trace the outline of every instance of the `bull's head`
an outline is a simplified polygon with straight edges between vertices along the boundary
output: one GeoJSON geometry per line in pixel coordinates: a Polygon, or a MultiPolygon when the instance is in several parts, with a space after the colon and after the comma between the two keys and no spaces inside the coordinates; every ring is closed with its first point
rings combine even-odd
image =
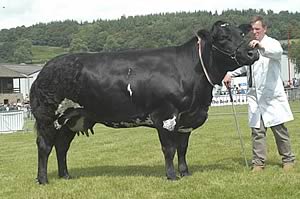
{"type": "Polygon", "coordinates": [[[221,21],[217,21],[212,27],[211,32],[204,32],[202,31],[198,32],[199,36],[211,44],[211,50],[216,62],[219,64],[223,65],[225,70],[233,70],[244,65],[250,65],[254,63],[259,57],[258,49],[254,49],[248,46],[250,39],[247,35],[251,29],[251,24],[245,24],[239,26],[239,27],[231,25],[229,23],[221,21]]]}

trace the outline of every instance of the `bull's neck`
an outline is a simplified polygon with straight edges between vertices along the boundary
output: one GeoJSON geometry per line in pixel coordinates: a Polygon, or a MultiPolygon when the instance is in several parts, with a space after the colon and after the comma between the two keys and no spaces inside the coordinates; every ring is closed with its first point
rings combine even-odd
{"type": "MultiPolygon", "coordinates": [[[[202,49],[198,52],[201,52],[202,54],[202,60],[203,60],[202,64],[200,60],[200,66],[204,69],[202,70],[204,70],[208,71],[206,73],[207,78],[210,78],[210,83],[215,85],[216,84],[220,85],[225,74],[225,72],[221,71],[221,66],[224,64],[217,61],[219,60],[215,58],[214,53],[212,50],[212,45],[210,42],[203,40],[201,40],[201,42],[198,47],[202,49]]],[[[200,59],[200,55],[199,58],[200,59]]]]}
{"type": "Polygon", "coordinates": [[[182,56],[186,58],[189,58],[188,62],[189,62],[192,67],[197,66],[195,65],[199,64],[199,55],[197,45],[197,39],[198,38],[194,37],[184,44],[179,47],[180,55],[178,56],[182,56]]]}
{"type": "MultiPolygon", "coordinates": [[[[213,87],[212,84],[211,86],[205,75],[202,68],[199,53],[198,38],[195,37],[190,40],[181,46],[180,47],[180,57],[184,57],[187,59],[184,59],[185,63],[185,67],[189,67],[193,74],[199,74],[195,77],[196,85],[194,92],[196,92],[193,96],[193,103],[192,101],[193,106],[192,108],[196,110],[197,109],[209,106],[213,97],[211,95],[213,87]],[[201,107],[198,106],[201,105],[201,107]]],[[[204,63],[208,70],[208,74],[210,75],[210,78],[213,78],[212,81],[215,82],[215,77],[211,74],[214,74],[214,71],[212,69],[212,64],[213,64],[211,56],[211,50],[210,52],[211,47],[206,43],[202,43],[204,57],[202,57],[204,63]]]]}
{"type": "Polygon", "coordinates": [[[191,66],[194,71],[202,76],[203,75],[205,76],[205,81],[210,85],[208,78],[210,78],[212,84],[221,84],[223,78],[225,74],[225,72],[221,70],[220,66],[221,66],[225,63],[220,63],[215,59],[213,57],[214,55],[212,50],[212,46],[211,42],[201,39],[201,42],[199,46],[198,43],[198,39],[197,37],[193,37],[193,38],[181,46],[180,45],[181,53],[179,53],[185,57],[189,57],[188,63],[189,62],[189,66],[191,66]],[[199,48],[201,44],[201,50],[203,63],[203,67],[200,60],[199,52],[199,48]],[[204,70],[208,71],[207,72],[207,76],[205,75],[204,74],[204,70]]]}

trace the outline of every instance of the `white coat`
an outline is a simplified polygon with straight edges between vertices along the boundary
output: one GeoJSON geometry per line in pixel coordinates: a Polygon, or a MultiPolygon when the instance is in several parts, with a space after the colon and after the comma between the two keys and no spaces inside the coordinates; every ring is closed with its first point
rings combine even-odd
{"type": "MultiPolygon", "coordinates": [[[[280,75],[281,65],[281,56],[283,51],[281,46],[279,42],[272,38],[265,35],[261,41],[261,45],[265,48],[263,49],[259,49],[260,57],[252,66],[252,88],[248,89],[247,97],[248,103],[248,118],[250,127],[259,128],[260,126],[260,118],[262,117],[265,127],[270,127],[290,121],[294,119],[288,101],[287,97],[284,90],[283,83],[280,75]]],[[[244,66],[239,68],[234,71],[228,72],[232,77],[237,76],[243,73],[247,72],[247,74],[249,79],[249,66],[244,66]]]]}

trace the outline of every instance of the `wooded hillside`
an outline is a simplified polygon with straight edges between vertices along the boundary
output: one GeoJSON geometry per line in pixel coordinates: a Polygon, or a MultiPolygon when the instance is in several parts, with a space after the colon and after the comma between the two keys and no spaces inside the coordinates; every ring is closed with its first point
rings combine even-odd
{"type": "MultiPolygon", "coordinates": [[[[78,22],[73,20],[59,21],[55,21],[47,24],[43,23],[36,24],[29,27],[24,26],[10,29],[2,29],[0,32],[0,62],[23,62],[32,63],[32,45],[59,47],[68,48],[69,52],[87,51],[94,52],[114,51],[131,48],[153,48],[167,46],[177,45],[181,44],[193,35],[193,32],[203,28],[209,29],[214,22],[218,20],[224,20],[235,24],[248,23],[252,16],[257,15],[261,15],[265,17],[269,23],[268,35],[279,40],[284,40],[288,39],[288,33],[290,30],[290,38],[295,39],[300,38],[300,13],[290,13],[286,10],[279,13],[275,13],[271,10],[266,11],[250,9],[248,10],[229,10],[225,11],[220,14],[203,11],[155,14],[143,16],[123,16],[117,20],[96,20],[91,23],[85,22],[78,22]]],[[[287,48],[287,44],[282,47],[287,48]]]]}

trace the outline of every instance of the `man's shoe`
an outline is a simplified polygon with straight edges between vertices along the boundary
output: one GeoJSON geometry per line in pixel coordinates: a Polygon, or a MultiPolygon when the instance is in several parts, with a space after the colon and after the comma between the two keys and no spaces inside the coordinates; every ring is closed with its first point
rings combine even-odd
{"type": "Polygon", "coordinates": [[[285,172],[292,171],[294,168],[295,164],[292,162],[288,163],[284,163],[283,165],[283,169],[285,172]]]}
{"type": "Polygon", "coordinates": [[[255,173],[260,172],[264,170],[264,167],[263,166],[259,166],[255,165],[255,167],[254,165],[251,171],[255,173]]]}

